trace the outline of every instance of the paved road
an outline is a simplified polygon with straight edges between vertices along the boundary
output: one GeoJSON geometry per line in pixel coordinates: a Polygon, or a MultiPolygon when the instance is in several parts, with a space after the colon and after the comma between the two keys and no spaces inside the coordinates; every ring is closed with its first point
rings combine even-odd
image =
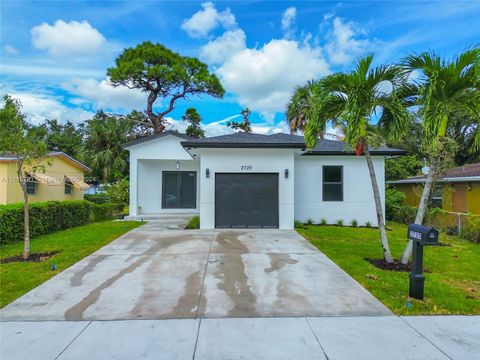
{"type": "Polygon", "coordinates": [[[480,317],[409,317],[383,316],[377,317],[254,318],[102,321],[86,321],[4,322],[0,323],[0,358],[12,360],[48,359],[79,359],[83,360],[124,359],[190,359],[219,360],[231,359],[256,360],[312,359],[349,360],[416,359],[420,360],[443,359],[475,360],[480,358],[480,317]]]}
{"type": "Polygon", "coordinates": [[[38,287],[0,311],[0,319],[12,321],[37,320],[110,320],[247,317],[337,316],[372,316],[391,315],[390,311],[328,258],[294,231],[268,230],[234,230],[230,231],[168,230],[160,223],[151,222],[129,232],[38,287]]]}

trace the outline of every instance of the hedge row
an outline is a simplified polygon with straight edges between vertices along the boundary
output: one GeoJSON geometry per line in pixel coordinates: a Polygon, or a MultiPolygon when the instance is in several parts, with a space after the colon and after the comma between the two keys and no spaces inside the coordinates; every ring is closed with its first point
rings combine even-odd
{"type": "MultiPolygon", "coordinates": [[[[92,222],[105,220],[114,218],[115,212],[115,204],[96,204],[88,201],[80,200],[73,201],[52,201],[35,203],[29,204],[30,222],[30,234],[32,238],[41,235],[86,224],[92,222]]],[[[5,205],[0,206],[0,244],[3,244],[18,241],[22,241],[24,236],[24,229],[23,225],[24,219],[22,202],[17,204],[5,205]]]]}

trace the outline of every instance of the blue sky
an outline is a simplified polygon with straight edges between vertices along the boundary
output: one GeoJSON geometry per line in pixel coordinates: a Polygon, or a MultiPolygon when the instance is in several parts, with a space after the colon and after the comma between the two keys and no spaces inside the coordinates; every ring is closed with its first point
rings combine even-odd
{"type": "Polygon", "coordinates": [[[172,126],[181,130],[185,127],[179,120],[187,107],[195,106],[202,116],[209,135],[225,132],[224,120],[236,115],[246,106],[253,110],[252,119],[256,132],[286,131],[283,112],[293,88],[312,78],[318,78],[331,72],[349,69],[356,57],[374,50],[377,64],[396,62],[406,53],[433,50],[446,57],[454,56],[467,47],[480,41],[480,1],[346,1],[340,2],[318,1],[238,1],[232,2],[162,1],[1,1],[1,94],[9,93],[20,99],[32,122],[42,122],[46,117],[77,122],[87,119],[98,109],[119,113],[145,109],[146,94],[126,89],[112,89],[106,77],[106,69],[114,64],[114,59],[124,48],[134,46],[145,40],[160,43],[183,55],[199,57],[217,74],[227,91],[226,96],[220,100],[207,97],[178,101],[176,110],[169,115],[172,126]]]}

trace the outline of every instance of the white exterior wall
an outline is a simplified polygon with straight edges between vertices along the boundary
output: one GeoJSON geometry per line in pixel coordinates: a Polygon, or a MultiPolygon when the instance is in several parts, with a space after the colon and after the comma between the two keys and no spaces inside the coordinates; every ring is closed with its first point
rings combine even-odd
{"type": "Polygon", "coordinates": [[[137,203],[138,215],[168,213],[190,213],[198,211],[199,199],[199,194],[198,189],[200,188],[199,183],[199,161],[197,160],[139,160],[137,165],[138,169],[138,176],[137,181],[138,185],[137,194],[137,203]],[[163,179],[162,172],[164,171],[197,171],[196,200],[196,208],[178,209],[168,208],[162,209],[162,185],[163,179]],[[178,170],[176,168],[176,161],[178,161],[180,166],[178,170]]]}
{"type": "MultiPolygon", "coordinates": [[[[376,217],[375,204],[367,165],[364,157],[348,156],[297,156],[295,158],[295,219],[304,222],[310,219],[315,223],[319,223],[321,219],[326,219],[328,223],[334,223],[341,218],[345,225],[349,225],[353,219],[357,220],[359,225],[364,225],[367,220],[374,226],[378,225],[376,217]],[[344,197],[342,202],[322,201],[322,165],[343,165],[343,186],[344,197]]],[[[383,208],[385,196],[384,161],[384,156],[374,156],[373,160],[383,208]]]]}
{"type": "Polygon", "coordinates": [[[279,229],[293,229],[294,223],[294,151],[287,149],[199,149],[201,161],[200,180],[200,227],[203,229],[213,229],[215,225],[215,173],[218,172],[224,173],[228,172],[235,173],[278,173],[279,185],[279,229]],[[242,166],[251,166],[251,170],[246,171],[242,171],[242,166]],[[285,169],[289,169],[289,176],[287,180],[284,175],[285,169]],[[206,179],[206,169],[208,168],[210,172],[210,177],[206,179]]]}
{"type": "Polygon", "coordinates": [[[180,171],[197,171],[197,209],[199,205],[199,188],[198,183],[200,178],[199,169],[199,160],[194,160],[190,154],[186,151],[180,143],[184,139],[171,135],[169,135],[158,139],[135,145],[129,148],[130,154],[130,193],[129,216],[137,216],[141,214],[152,214],[166,212],[170,213],[175,212],[194,212],[196,209],[161,209],[161,202],[162,176],[162,170],[176,170],[175,164],[178,160],[180,164],[180,171]]]}

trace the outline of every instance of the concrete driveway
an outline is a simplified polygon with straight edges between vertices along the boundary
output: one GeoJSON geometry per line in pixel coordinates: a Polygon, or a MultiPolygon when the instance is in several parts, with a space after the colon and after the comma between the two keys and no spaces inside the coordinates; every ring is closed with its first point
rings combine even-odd
{"type": "Polygon", "coordinates": [[[0,311],[0,319],[5,320],[112,320],[184,318],[255,317],[334,316],[370,316],[391,315],[389,310],[341,269],[294,231],[272,230],[240,230],[216,231],[198,230],[170,230],[152,221],[124,235],[61,273],[25,295],[0,311]]]}

